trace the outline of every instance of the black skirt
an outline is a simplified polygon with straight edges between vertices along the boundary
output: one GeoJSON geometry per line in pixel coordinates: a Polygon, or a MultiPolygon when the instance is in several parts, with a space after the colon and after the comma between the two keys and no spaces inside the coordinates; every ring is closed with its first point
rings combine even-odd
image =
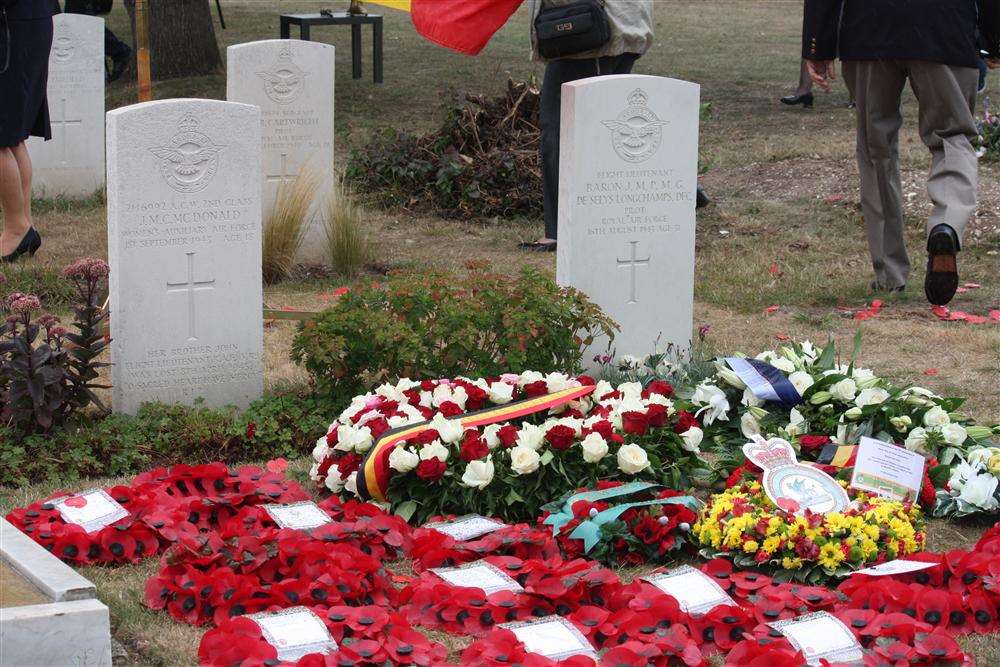
{"type": "Polygon", "coordinates": [[[47,99],[47,86],[49,54],[53,37],[52,17],[35,19],[10,19],[6,30],[0,24],[0,147],[10,147],[18,145],[30,135],[51,139],[51,131],[47,99]],[[6,71],[2,71],[6,63],[6,71]]]}

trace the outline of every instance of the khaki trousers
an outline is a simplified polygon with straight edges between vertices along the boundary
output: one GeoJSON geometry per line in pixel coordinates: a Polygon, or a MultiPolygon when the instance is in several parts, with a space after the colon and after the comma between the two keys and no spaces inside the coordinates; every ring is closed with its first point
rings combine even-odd
{"type": "Polygon", "coordinates": [[[910,265],[905,246],[898,150],[898,134],[902,123],[901,96],[907,79],[919,103],[919,134],[933,156],[926,188],[934,208],[927,222],[927,231],[942,223],[951,226],[961,239],[966,225],[976,211],[977,159],[971,142],[977,135],[974,113],[978,70],[924,61],[902,60],[844,61],[843,68],[845,81],[857,105],[857,157],[861,186],[861,201],[870,252],[878,286],[890,289],[905,285],[910,272],[910,265]]]}

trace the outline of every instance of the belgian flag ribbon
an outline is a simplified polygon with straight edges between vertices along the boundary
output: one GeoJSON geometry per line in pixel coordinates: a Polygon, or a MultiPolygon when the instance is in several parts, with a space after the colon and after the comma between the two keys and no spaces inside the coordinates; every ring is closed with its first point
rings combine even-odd
{"type": "MultiPolygon", "coordinates": [[[[379,437],[363,458],[357,478],[357,492],[362,499],[386,502],[390,473],[388,458],[396,445],[428,429],[431,422],[425,421],[388,430],[379,437]]],[[[456,416],[451,418],[460,422],[464,428],[477,427],[521,417],[557,407],[592,393],[595,388],[594,384],[569,388],[544,395],[527,398],[504,405],[492,407],[456,416]]]]}
{"type": "Polygon", "coordinates": [[[817,463],[829,465],[839,468],[853,466],[856,455],[857,446],[851,445],[844,445],[828,444],[823,447],[817,459],[817,463]]]}

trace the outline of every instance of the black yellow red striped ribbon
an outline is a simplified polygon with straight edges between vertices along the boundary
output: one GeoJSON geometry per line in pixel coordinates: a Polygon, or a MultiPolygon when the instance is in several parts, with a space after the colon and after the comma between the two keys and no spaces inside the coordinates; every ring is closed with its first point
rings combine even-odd
{"type": "MultiPolygon", "coordinates": [[[[378,438],[363,458],[357,478],[357,490],[360,497],[367,500],[386,501],[390,472],[388,461],[389,456],[397,444],[430,428],[430,420],[415,424],[411,424],[387,431],[378,438]]],[[[585,396],[595,390],[593,385],[573,387],[544,395],[524,399],[501,406],[491,407],[450,418],[460,422],[464,428],[476,427],[513,419],[556,407],[585,396]]]]}
{"type": "Polygon", "coordinates": [[[852,461],[857,447],[852,445],[844,445],[828,444],[823,447],[817,459],[817,463],[825,464],[840,468],[846,467],[852,465],[852,461]]]}

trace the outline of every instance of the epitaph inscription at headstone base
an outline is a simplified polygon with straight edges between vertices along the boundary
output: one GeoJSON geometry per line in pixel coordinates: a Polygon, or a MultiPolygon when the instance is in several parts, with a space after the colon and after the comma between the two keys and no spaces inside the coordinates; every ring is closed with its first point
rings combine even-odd
{"type": "Polygon", "coordinates": [[[103,185],[105,176],[105,86],[104,19],[78,14],[57,14],[53,19],[53,43],[50,51],[47,92],[52,138],[47,142],[37,137],[28,138],[28,147],[32,160],[33,172],[32,189],[35,196],[50,197],[60,195],[76,197],[91,195],[103,185]]]}
{"type": "MultiPolygon", "coordinates": [[[[653,76],[617,75],[591,78],[562,85],[557,281],[583,291],[622,327],[613,344],[614,355],[642,356],[671,349],[681,356],[691,349],[699,109],[699,86],[688,82],[653,76]]],[[[596,340],[583,359],[593,368],[595,357],[607,353],[608,340],[596,340]]]]}
{"type": "Polygon", "coordinates": [[[325,232],[321,223],[324,201],[330,194],[333,183],[334,167],[334,83],[335,47],[310,40],[265,40],[230,46],[227,50],[227,100],[259,106],[262,114],[263,208],[265,218],[272,209],[281,185],[290,182],[306,166],[322,175],[323,181],[312,210],[312,222],[305,232],[299,259],[321,262],[325,256],[325,232]]]}
{"type": "Polygon", "coordinates": [[[260,111],[253,106],[219,101],[182,99],[143,103],[111,111],[107,117],[108,153],[108,229],[114,410],[132,413],[146,401],[189,404],[202,397],[207,405],[246,405],[263,392],[263,350],[260,179],[260,111]]]}

